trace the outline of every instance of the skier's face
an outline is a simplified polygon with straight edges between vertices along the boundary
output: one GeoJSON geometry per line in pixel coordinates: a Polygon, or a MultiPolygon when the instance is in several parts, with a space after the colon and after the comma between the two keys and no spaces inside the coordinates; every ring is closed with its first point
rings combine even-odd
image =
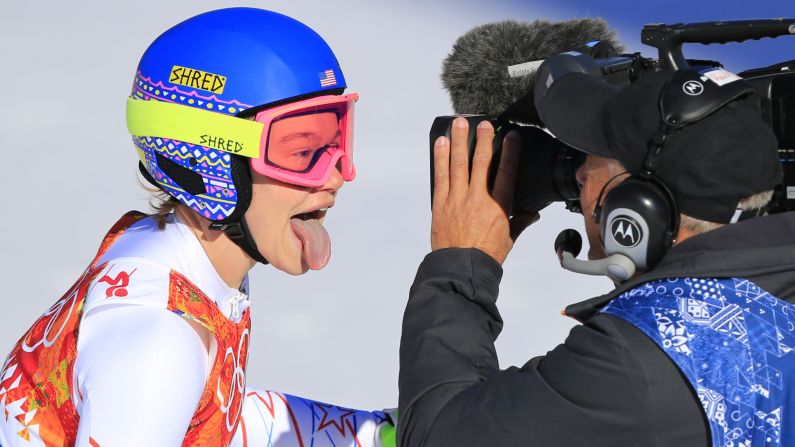
{"type": "MultiPolygon", "coordinates": [[[[322,225],[328,208],[334,205],[337,193],[344,183],[339,171],[334,169],[328,181],[320,187],[302,187],[280,182],[252,171],[253,188],[251,205],[246,213],[246,220],[260,253],[276,268],[294,275],[305,273],[308,269],[319,269],[325,267],[330,255],[330,239],[322,225]]],[[[335,144],[339,137],[339,126],[336,113],[319,113],[283,119],[272,126],[269,138],[269,147],[293,151],[298,154],[302,151],[310,152],[328,145],[335,144]]]]}

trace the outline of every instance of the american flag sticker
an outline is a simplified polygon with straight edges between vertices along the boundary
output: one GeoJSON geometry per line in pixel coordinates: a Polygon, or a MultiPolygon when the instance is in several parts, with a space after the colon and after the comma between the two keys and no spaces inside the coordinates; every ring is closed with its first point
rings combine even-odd
{"type": "Polygon", "coordinates": [[[337,81],[333,70],[327,70],[318,74],[319,75],[320,85],[323,87],[327,87],[336,85],[337,81]]]}

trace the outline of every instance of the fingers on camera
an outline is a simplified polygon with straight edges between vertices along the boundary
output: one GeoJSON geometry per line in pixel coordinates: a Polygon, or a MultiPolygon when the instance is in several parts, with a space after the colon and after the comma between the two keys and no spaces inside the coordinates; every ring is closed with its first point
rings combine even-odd
{"type": "Polygon", "coordinates": [[[510,213],[510,206],[513,200],[513,195],[518,169],[518,165],[520,150],[520,140],[517,132],[511,131],[506,136],[503,142],[503,148],[493,189],[493,196],[498,203],[502,206],[506,213],[510,213]]]}
{"type": "Polygon", "coordinates": [[[451,131],[450,170],[450,193],[454,194],[466,192],[469,182],[468,138],[468,123],[466,119],[460,117],[455,119],[451,131]]]}
{"type": "Polygon", "coordinates": [[[475,149],[473,157],[470,184],[479,187],[473,190],[477,192],[485,191],[485,186],[487,183],[489,168],[492,159],[493,145],[494,129],[490,122],[486,121],[481,121],[476,128],[477,136],[475,149]],[[483,188],[479,188],[482,184],[483,188]]]}
{"type": "Polygon", "coordinates": [[[446,199],[449,191],[449,186],[450,174],[449,170],[450,158],[450,142],[447,137],[441,136],[435,141],[434,152],[434,203],[440,200],[446,199]]]}

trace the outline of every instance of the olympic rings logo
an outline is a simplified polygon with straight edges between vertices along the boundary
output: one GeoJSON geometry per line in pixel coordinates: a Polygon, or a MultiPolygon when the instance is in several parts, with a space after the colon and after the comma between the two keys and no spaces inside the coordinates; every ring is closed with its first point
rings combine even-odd
{"type": "Polygon", "coordinates": [[[57,302],[37,320],[32,329],[26,334],[21,343],[22,350],[28,353],[35,351],[38,347],[42,345],[46,348],[51,347],[58,339],[69,322],[77,300],[78,293],[90,272],[86,270],[81,277],[65,295],[62,299],[57,302]],[[35,329],[41,326],[45,321],[47,322],[40,340],[32,344],[29,344],[29,337],[33,334],[35,329]],[[54,336],[50,337],[53,327],[60,318],[62,313],[68,305],[68,312],[61,322],[54,336]]]}
{"type": "Polygon", "coordinates": [[[236,425],[242,410],[242,404],[245,391],[245,364],[240,363],[241,356],[247,353],[249,334],[249,330],[247,327],[242,333],[237,350],[236,354],[230,346],[226,349],[223,363],[225,367],[230,356],[233,369],[228,392],[225,398],[221,389],[221,377],[218,377],[216,394],[221,403],[220,410],[225,416],[226,425],[228,432],[232,432],[236,425]],[[233,417],[229,410],[235,402],[235,398],[237,398],[237,409],[233,417]]]}

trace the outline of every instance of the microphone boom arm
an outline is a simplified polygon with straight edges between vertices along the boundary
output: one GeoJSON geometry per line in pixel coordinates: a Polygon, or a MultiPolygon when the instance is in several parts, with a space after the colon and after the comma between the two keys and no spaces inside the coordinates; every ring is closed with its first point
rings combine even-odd
{"type": "Polygon", "coordinates": [[[636,266],[630,258],[622,254],[613,254],[603,259],[583,261],[576,258],[580,251],[582,246],[582,238],[576,230],[570,229],[565,229],[557,237],[554,244],[555,251],[560,261],[561,266],[565,269],[573,272],[598,276],[607,276],[616,283],[620,283],[626,281],[634,275],[636,270],[636,266]]]}

